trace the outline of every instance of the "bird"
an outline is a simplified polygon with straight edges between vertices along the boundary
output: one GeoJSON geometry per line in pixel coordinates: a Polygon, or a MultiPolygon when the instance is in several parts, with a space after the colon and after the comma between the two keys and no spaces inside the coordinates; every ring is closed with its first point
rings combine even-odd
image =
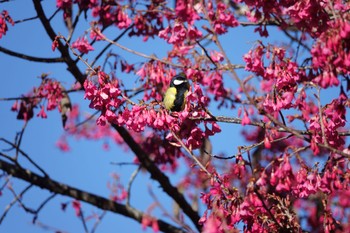
{"type": "Polygon", "coordinates": [[[174,76],[171,80],[169,88],[166,91],[164,96],[163,101],[164,104],[166,109],[173,112],[177,112],[181,111],[185,108],[186,98],[185,98],[189,90],[190,86],[189,82],[185,74],[184,73],[180,73],[180,74],[174,76]]]}

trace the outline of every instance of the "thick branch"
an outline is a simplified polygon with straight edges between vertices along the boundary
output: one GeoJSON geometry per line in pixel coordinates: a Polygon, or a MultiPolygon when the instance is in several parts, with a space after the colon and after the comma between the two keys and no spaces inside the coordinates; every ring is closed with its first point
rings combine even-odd
{"type": "MultiPolygon", "coordinates": [[[[129,206],[123,205],[97,195],[83,191],[67,185],[60,183],[49,178],[40,176],[34,173],[29,170],[25,170],[7,162],[0,160],[0,169],[4,171],[10,175],[28,182],[43,189],[49,190],[51,192],[58,194],[64,195],[90,204],[95,206],[101,209],[109,211],[120,214],[127,217],[131,218],[141,223],[143,217],[143,213],[129,206]]],[[[178,228],[173,226],[168,223],[161,220],[157,220],[160,230],[164,232],[185,233],[184,231],[178,228]]]]}
{"type": "MultiPolygon", "coordinates": [[[[82,74],[76,63],[70,56],[69,52],[68,47],[63,45],[62,42],[58,41],[59,44],[58,49],[61,53],[64,60],[68,67],[68,71],[74,76],[79,83],[83,86],[85,79],[85,75],[82,74]]],[[[40,0],[32,0],[36,11],[39,18],[46,32],[52,41],[54,41],[57,35],[51,26],[50,22],[45,15],[44,11],[42,7],[41,2],[40,0]]]]}
{"type": "Polygon", "coordinates": [[[198,212],[194,211],[190,204],[186,200],[176,187],[172,186],[170,182],[168,177],[153,163],[149,157],[143,150],[140,146],[133,138],[125,128],[116,125],[112,125],[118,132],[134,153],[142,164],[143,167],[146,168],[151,175],[151,178],[159,182],[164,191],[181,207],[184,212],[191,220],[196,226],[198,230],[202,229],[198,222],[200,218],[198,212]]]}
{"type": "Polygon", "coordinates": [[[50,63],[55,63],[64,62],[64,59],[60,57],[56,58],[46,58],[36,57],[28,55],[27,55],[20,53],[4,48],[0,46],[0,52],[2,52],[8,55],[20,58],[25,60],[37,62],[50,63]]]}

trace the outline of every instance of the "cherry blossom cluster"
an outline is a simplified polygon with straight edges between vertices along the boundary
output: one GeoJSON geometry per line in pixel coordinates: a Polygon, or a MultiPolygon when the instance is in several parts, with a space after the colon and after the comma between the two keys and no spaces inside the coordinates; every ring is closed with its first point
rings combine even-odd
{"type": "Polygon", "coordinates": [[[346,178],[343,168],[344,164],[341,162],[339,167],[337,166],[330,166],[323,174],[318,172],[317,169],[313,169],[309,172],[305,165],[300,168],[295,176],[294,175],[290,178],[295,179],[296,182],[291,183],[290,189],[292,189],[292,193],[298,197],[303,198],[308,197],[319,192],[329,195],[333,193],[335,194],[339,191],[340,192],[344,191],[349,188],[345,181],[349,178],[346,178]]]}
{"type": "Polygon", "coordinates": [[[4,34],[5,35],[7,34],[5,33],[9,30],[8,29],[7,23],[11,24],[13,27],[14,23],[14,22],[10,16],[8,12],[9,11],[3,10],[0,15],[0,40],[4,34]]]}
{"type": "MultiPolygon", "coordinates": [[[[259,0],[255,1],[247,0],[242,0],[248,7],[247,16],[251,22],[258,22],[275,23],[279,23],[283,28],[290,26],[287,24],[291,23],[300,29],[304,30],[313,36],[317,35],[325,30],[329,17],[325,9],[331,9],[334,3],[331,1],[311,1],[307,0],[299,1],[294,0],[286,1],[279,1],[275,0],[266,2],[259,0]],[[313,16],[317,15],[317,17],[313,16]]],[[[259,24],[255,31],[259,32],[261,36],[266,37],[268,36],[268,32],[266,28],[266,24],[259,24]]],[[[338,0],[336,5],[342,5],[340,0],[338,0]]]]}
{"type": "Polygon", "coordinates": [[[109,4],[103,5],[102,3],[102,6],[98,6],[94,7],[92,11],[92,15],[95,17],[99,17],[99,21],[103,26],[107,26],[111,24],[115,24],[117,27],[121,29],[126,28],[131,25],[131,20],[128,15],[122,7],[122,6],[118,5],[115,7],[109,4]]]}
{"type": "Polygon", "coordinates": [[[122,93],[119,87],[119,84],[117,79],[110,80],[110,76],[102,71],[98,71],[97,74],[98,82],[96,86],[91,79],[86,79],[84,85],[85,93],[84,98],[90,100],[90,108],[96,109],[101,111],[101,114],[97,121],[97,124],[102,126],[106,125],[107,121],[112,122],[116,119],[115,111],[120,107],[123,102],[124,101],[120,98],[122,93]]]}
{"type": "MultiPolygon", "coordinates": [[[[179,165],[178,160],[180,157],[184,157],[183,152],[177,147],[169,143],[165,142],[165,137],[164,133],[154,132],[145,132],[143,139],[139,141],[140,145],[141,145],[145,152],[147,152],[152,161],[159,166],[162,171],[176,172],[179,165]]],[[[134,162],[139,162],[138,160],[134,162]]]]}
{"type": "Polygon", "coordinates": [[[271,47],[260,44],[250,51],[244,57],[246,64],[246,70],[250,71],[263,78],[261,85],[262,90],[268,93],[263,102],[263,109],[267,112],[273,115],[282,109],[288,109],[294,106],[293,101],[298,89],[298,84],[303,78],[304,71],[299,71],[297,64],[286,57],[286,53],[285,49],[277,47],[269,48],[271,47]],[[264,58],[269,59],[269,64],[265,66],[264,58]]]}
{"type": "Polygon", "coordinates": [[[210,0],[207,7],[208,13],[208,17],[211,22],[212,22],[215,33],[219,35],[223,34],[227,32],[227,27],[237,27],[239,24],[235,17],[231,11],[230,8],[228,8],[226,4],[222,2],[219,2],[216,7],[216,9],[214,9],[213,4],[210,0]]]}
{"type": "Polygon", "coordinates": [[[181,44],[187,39],[191,40],[195,40],[201,37],[202,37],[202,32],[200,31],[196,28],[190,25],[186,28],[183,23],[179,22],[175,22],[174,26],[170,26],[170,25],[163,30],[159,32],[159,37],[165,39],[168,43],[173,44],[181,44]]]}
{"type": "Polygon", "coordinates": [[[322,118],[322,123],[319,115],[314,116],[310,120],[310,126],[309,128],[313,135],[311,142],[311,146],[315,154],[319,154],[319,149],[317,145],[319,143],[327,143],[334,148],[342,150],[345,142],[341,136],[339,135],[338,130],[345,126],[346,118],[346,112],[345,103],[347,99],[344,95],[338,99],[334,99],[330,104],[326,105],[323,111],[322,118]]]}
{"type": "Polygon", "coordinates": [[[176,18],[180,19],[181,21],[185,23],[186,21],[189,25],[193,25],[195,21],[196,20],[197,20],[201,17],[198,15],[199,11],[195,9],[199,9],[201,7],[201,3],[193,1],[194,0],[185,1],[187,0],[180,0],[176,2],[175,10],[176,16],[176,18]]]}
{"type": "MultiPolygon", "coordinates": [[[[299,69],[297,65],[285,56],[285,50],[281,48],[273,48],[271,52],[264,45],[259,45],[243,57],[246,63],[246,69],[263,78],[261,85],[261,89],[267,93],[262,106],[264,111],[275,116],[280,110],[293,108],[301,111],[302,115],[294,114],[287,117],[291,121],[297,118],[310,122],[310,131],[315,134],[311,143],[314,153],[318,154],[317,143],[326,143],[322,138],[320,131],[324,133],[328,143],[336,148],[340,148],[345,143],[338,134],[337,130],[345,125],[345,115],[346,111],[344,105],[347,100],[345,95],[329,104],[323,112],[326,115],[321,127],[320,118],[318,112],[319,110],[317,106],[311,102],[307,103],[305,99],[306,94],[304,89],[298,89],[303,81],[326,82],[328,77],[319,78],[314,76],[308,77],[305,71],[299,69]],[[264,57],[270,59],[268,65],[264,64],[264,57]],[[326,109],[332,109],[331,111],[326,109]]],[[[339,85],[338,79],[334,76],[335,79],[339,85]]],[[[322,87],[328,87],[324,85],[319,84],[322,87]]],[[[318,58],[321,56],[315,56],[318,58]]]]}
{"type": "Polygon", "coordinates": [[[345,76],[349,76],[350,74],[350,28],[350,18],[348,14],[346,18],[333,21],[329,23],[329,29],[323,32],[318,38],[317,42],[313,47],[311,51],[312,57],[312,64],[314,69],[320,71],[317,72],[313,81],[319,85],[323,88],[326,88],[330,86],[338,86],[340,82],[339,79],[338,74],[341,74],[345,76]]]}
{"type": "Polygon", "coordinates": [[[71,7],[72,6],[72,2],[74,1],[71,0],[56,0],[56,7],[62,9],[66,9],[71,7]]]}
{"type": "Polygon", "coordinates": [[[153,38],[158,35],[158,34],[163,28],[163,21],[164,21],[163,17],[167,15],[168,13],[164,8],[161,12],[156,9],[160,6],[155,3],[154,1],[154,4],[149,5],[149,10],[144,13],[142,12],[138,12],[133,19],[133,23],[134,25],[128,35],[131,37],[134,36],[143,36],[143,41],[147,41],[148,38],[151,37],[153,38]]]}
{"type": "Polygon", "coordinates": [[[78,49],[77,50],[81,53],[85,53],[86,55],[89,51],[93,51],[94,49],[90,44],[86,38],[85,37],[81,37],[76,40],[76,41],[72,43],[72,48],[78,49]]]}
{"type": "Polygon", "coordinates": [[[143,230],[146,230],[147,227],[151,227],[154,232],[159,232],[159,226],[157,220],[158,219],[154,219],[156,218],[149,216],[151,215],[144,214],[142,218],[141,225],[143,230]]]}
{"type": "Polygon", "coordinates": [[[128,194],[122,183],[121,183],[119,175],[115,173],[111,173],[112,181],[107,184],[107,188],[111,191],[110,198],[112,200],[116,202],[121,202],[125,200],[127,198],[128,194]]]}
{"type": "Polygon", "coordinates": [[[61,101],[64,96],[64,90],[61,84],[57,81],[53,79],[49,78],[45,75],[42,80],[40,86],[33,89],[30,93],[26,95],[21,98],[20,102],[16,101],[10,110],[18,112],[17,119],[21,119],[27,121],[33,117],[34,113],[34,108],[40,107],[40,111],[37,114],[37,116],[43,118],[48,118],[45,110],[50,111],[57,109],[61,113],[61,104],[60,106],[61,101]]]}

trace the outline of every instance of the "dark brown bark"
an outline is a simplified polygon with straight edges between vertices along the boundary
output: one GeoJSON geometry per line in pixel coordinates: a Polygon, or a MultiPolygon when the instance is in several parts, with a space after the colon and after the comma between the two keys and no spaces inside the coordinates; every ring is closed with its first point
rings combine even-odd
{"type": "MultiPolygon", "coordinates": [[[[0,160],[0,169],[4,171],[8,174],[34,185],[47,190],[53,193],[64,195],[90,204],[95,206],[101,209],[119,214],[128,217],[137,221],[141,223],[143,215],[142,212],[129,206],[121,204],[115,202],[100,196],[75,188],[58,182],[48,177],[39,176],[39,175],[29,170],[21,168],[13,164],[7,162],[3,160],[0,160]]],[[[160,230],[164,232],[175,233],[184,233],[185,231],[170,224],[166,222],[161,220],[157,220],[160,230]]]]}

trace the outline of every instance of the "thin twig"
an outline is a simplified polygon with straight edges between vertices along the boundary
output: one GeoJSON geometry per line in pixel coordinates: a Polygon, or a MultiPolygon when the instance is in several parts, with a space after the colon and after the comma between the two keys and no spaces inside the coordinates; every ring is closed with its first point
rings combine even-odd
{"type": "Polygon", "coordinates": [[[74,55],[81,61],[85,64],[87,68],[95,74],[97,74],[97,73],[89,63],[80,56],[70,44],[68,40],[63,36],[60,34],[59,33],[58,37],[63,40],[64,40],[64,41],[69,48],[73,54],[74,55]]]}
{"type": "Polygon", "coordinates": [[[57,9],[56,10],[48,19],[48,21],[51,21],[56,15],[60,10],[61,12],[61,9],[59,8],[57,9]]]}
{"type": "Polygon", "coordinates": [[[35,225],[36,220],[38,217],[38,215],[41,210],[46,204],[56,196],[56,193],[54,193],[50,195],[47,199],[42,202],[35,212],[36,212],[34,217],[33,222],[35,225]]]}
{"type": "Polygon", "coordinates": [[[101,110],[98,110],[91,115],[82,121],[78,123],[73,126],[69,127],[68,127],[64,130],[68,131],[72,129],[74,129],[86,123],[94,118],[100,111],[101,110]]]}
{"type": "Polygon", "coordinates": [[[24,22],[33,20],[38,19],[38,16],[35,16],[31,17],[19,20],[14,21],[15,24],[23,23],[24,22]]]}
{"type": "Polygon", "coordinates": [[[298,55],[299,55],[300,47],[302,42],[303,32],[301,32],[300,39],[299,37],[298,43],[295,54],[294,62],[297,63],[298,55]]]}
{"type": "Polygon", "coordinates": [[[162,214],[169,218],[174,222],[181,226],[185,229],[187,230],[185,231],[189,233],[193,233],[196,231],[194,231],[186,224],[182,221],[180,221],[176,218],[172,216],[174,215],[169,214],[169,213],[164,207],[158,199],[157,197],[152,190],[150,186],[148,189],[150,195],[162,212],[162,214]]]}
{"type": "Polygon", "coordinates": [[[207,57],[215,67],[215,68],[219,67],[217,65],[213,60],[209,54],[205,47],[204,48],[198,40],[196,40],[196,43],[202,48],[204,52],[207,57]]]}
{"type": "MultiPolygon", "coordinates": [[[[72,59],[70,55],[69,50],[61,41],[57,40],[58,42],[58,49],[61,53],[61,57],[63,57],[65,62],[67,66],[67,69],[79,83],[80,83],[82,87],[85,81],[86,77],[80,70],[76,63],[72,59]]],[[[57,34],[53,28],[50,22],[52,18],[48,19],[47,18],[44,10],[41,4],[41,1],[36,0],[32,0],[32,2],[42,25],[45,31],[51,40],[51,41],[55,41],[56,39],[57,34]]],[[[57,9],[57,10],[52,17],[57,13],[60,9],[57,9]]]]}
{"type": "Polygon", "coordinates": [[[264,208],[270,216],[274,222],[275,222],[279,229],[279,232],[290,232],[285,230],[288,230],[280,224],[265,202],[266,198],[261,195],[258,190],[256,186],[254,189],[254,193],[255,193],[262,203],[264,208]]]}
{"type": "MultiPolygon", "coordinates": [[[[218,116],[213,117],[190,117],[188,118],[192,120],[207,121],[212,121],[226,123],[241,124],[243,119],[234,117],[218,116]]],[[[256,121],[252,121],[246,125],[255,126],[265,129],[273,129],[278,131],[279,132],[290,132],[282,128],[277,128],[273,126],[269,126],[261,122],[256,121]]],[[[312,135],[312,132],[311,132],[307,130],[304,130],[292,129],[297,132],[301,135],[312,135]]],[[[350,131],[339,131],[337,132],[339,136],[350,136],[350,131]]]]}
{"type": "MultiPolygon", "coordinates": [[[[184,66],[180,64],[176,64],[163,59],[160,59],[158,58],[154,55],[148,55],[131,49],[109,39],[99,32],[95,32],[100,34],[98,35],[101,36],[103,40],[112,44],[122,49],[123,50],[136,55],[142,57],[152,60],[158,61],[164,64],[174,67],[183,69],[194,68],[189,66],[184,66]]],[[[240,69],[245,68],[245,65],[236,65],[230,64],[230,67],[233,69],[240,69]]],[[[202,69],[200,68],[196,70],[205,71],[210,71],[213,69],[202,69]]],[[[227,66],[223,66],[219,68],[223,70],[227,70],[227,66]]]]}
{"type": "MultiPolygon", "coordinates": [[[[9,101],[24,100],[28,100],[40,98],[46,98],[44,97],[35,95],[33,96],[29,96],[13,97],[6,97],[0,98],[0,101],[9,101]]],[[[69,93],[81,91],[83,89],[69,89],[71,90],[66,90],[62,91],[62,93],[67,94],[69,93]]]]}
{"type": "Polygon", "coordinates": [[[316,97],[318,105],[319,113],[319,121],[321,128],[322,140],[325,146],[328,146],[328,143],[327,138],[325,132],[325,126],[323,120],[323,115],[321,103],[320,96],[321,96],[320,93],[320,88],[317,86],[315,86],[315,87],[317,91],[317,95],[316,97]]]}
{"type": "Polygon", "coordinates": [[[136,177],[140,170],[141,170],[142,166],[141,165],[131,174],[128,184],[127,189],[127,193],[126,206],[130,206],[131,192],[131,187],[136,177]]]}
{"type": "Polygon", "coordinates": [[[128,165],[138,166],[140,165],[132,162],[110,162],[110,164],[115,165],[121,166],[128,165]]]}
{"type": "Polygon", "coordinates": [[[5,210],[0,219],[0,225],[4,219],[9,211],[16,202],[21,198],[22,198],[23,195],[32,187],[33,187],[33,184],[28,185],[19,195],[14,194],[16,195],[13,196],[15,196],[13,200],[6,206],[5,210]]]}
{"type": "Polygon", "coordinates": [[[92,228],[90,233],[95,233],[95,232],[97,228],[100,224],[102,222],[101,220],[106,216],[107,212],[108,211],[103,211],[101,215],[99,216],[98,217],[92,228]]]}
{"type": "Polygon", "coordinates": [[[7,176],[4,183],[0,188],[0,192],[3,193],[4,188],[6,187],[10,180],[9,176],[8,178],[7,176]]]}
{"type": "Polygon", "coordinates": [[[65,231],[61,229],[51,226],[48,225],[43,223],[43,222],[38,221],[35,223],[35,227],[36,226],[43,229],[44,230],[53,232],[58,233],[70,233],[67,231],[65,231]]]}
{"type": "MultiPolygon", "coordinates": [[[[204,150],[205,153],[212,157],[219,159],[228,160],[236,157],[250,151],[251,150],[256,147],[258,147],[264,144],[264,140],[261,141],[248,146],[240,146],[239,149],[240,152],[234,155],[230,156],[220,156],[211,154],[204,150]]],[[[271,143],[275,143],[281,141],[282,141],[289,138],[293,136],[294,135],[290,134],[289,135],[272,140],[271,143]]]]}
{"type": "MultiPolygon", "coordinates": [[[[111,45],[112,47],[112,45],[110,42],[109,44],[105,46],[95,58],[91,64],[93,67],[97,61],[104,53],[111,45]]],[[[127,28],[119,35],[112,41],[115,42],[116,42],[120,40],[126,33],[128,31],[133,27],[133,24],[131,25],[127,28]]]]}
{"type": "Polygon", "coordinates": [[[25,122],[23,126],[21,131],[20,131],[18,140],[16,140],[15,147],[16,151],[15,158],[16,161],[18,159],[19,151],[19,150],[22,140],[24,133],[25,130],[28,123],[28,121],[25,121],[25,122]]]}
{"type": "Polygon", "coordinates": [[[311,50],[308,46],[301,41],[301,39],[299,39],[299,40],[293,37],[288,31],[284,30],[282,30],[287,37],[293,41],[296,41],[298,43],[298,47],[300,47],[300,45],[304,47],[303,48],[310,52],[311,50]]]}
{"type": "Polygon", "coordinates": [[[81,221],[82,221],[83,226],[85,233],[88,233],[89,232],[87,226],[84,216],[83,212],[84,211],[80,210],[80,216],[79,216],[81,221]]]}
{"type": "Polygon", "coordinates": [[[182,141],[172,130],[171,132],[174,137],[180,144],[188,153],[200,168],[207,173],[209,177],[212,177],[212,175],[198,159],[192,152],[182,141]]]}
{"type": "Polygon", "coordinates": [[[18,161],[15,160],[15,159],[8,155],[3,153],[4,152],[0,152],[0,156],[2,156],[7,159],[13,162],[17,165],[18,165],[18,161]]]}
{"type": "Polygon", "coordinates": [[[79,18],[82,12],[80,9],[81,8],[78,8],[78,12],[75,17],[74,21],[71,27],[70,29],[69,27],[69,34],[67,38],[68,41],[70,42],[71,39],[77,24],[79,20],[79,18]]]}
{"type": "Polygon", "coordinates": [[[166,64],[170,66],[180,68],[184,68],[184,66],[178,64],[174,64],[174,63],[161,59],[157,58],[155,55],[149,55],[133,50],[118,43],[112,40],[111,40],[103,35],[104,34],[99,33],[99,36],[101,36],[103,40],[120,48],[123,50],[128,52],[139,56],[142,57],[152,60],[158,61],[162,63],[166,64]]]}
{"type": "MultiPolygon", "coordinates": [[[[14,148],[19,152],[34,166],[41,172],[42,172],[45,177],[49,177],[47,173],[35,162],[30,158],[30,156],[21,149],[15,144],[4,138],[0,138],[0,141],[3,141],[8,144],[14,148]]],[[[16,165],[19,165],[17,161],[17,158],[13,158],[9,157],[8,159],[12,160],[11,161],[16,163],[16,165]]],[[[1,152],[2,156],[5,156],[2,154],[1,152]]]]}

